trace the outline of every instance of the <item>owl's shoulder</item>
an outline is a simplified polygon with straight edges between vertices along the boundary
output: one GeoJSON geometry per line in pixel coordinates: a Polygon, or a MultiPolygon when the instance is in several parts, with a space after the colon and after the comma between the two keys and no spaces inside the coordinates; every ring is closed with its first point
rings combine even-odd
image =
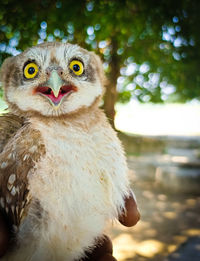
{"type": "Polygon", "coordinates": [[[18,160],[25,161],[26,158],[30,158],[30,157],[35,161],[37,161],[37,154],[44,154],[45,150],[40,131],[35,129],[27,119],[23,119],[17,116],[13,115],[12,114],[12,119],[10,116],[6,115],[7,116],[3,117],[3,121],[0,121],[0,127],[2,134],[4,134],[5,139],[0,142],[5,143],[2,147],[1,153],[1,157],[7,153],[8,152],[14,153],[12,154],[16,156],[17,156],[18,160]],[[4,125],[3,128],[1,123],[4,121],[4,125]],[[6,134],[6,128],[7,130],[7,137],[6,134]]]}
{"type": "Polygon", "coordinates": [[[41,136],[39,131],[32,128],[31,124],[25,121],[20,127],[13,132],[11,136],[7,141],[3,148],[2,152],[0,154],[0,208],[3,213],[7,216],[11,224],[19,225],[22,217],[26,211],[29,201],[28,197],[29,193],[28,182],[28,176],[31,171],[34,167],[36,163],[45,153],[45,147],[42,141],[41,136]]]}
{"type": "Polygon", "coordinates": [[[6,145],[10,138],[14,136],[18,130],[22,127],[24,123],[24,119],[23,118],[18,116],[11,113],[7,113],[0,115],[0,152],[2,152],[4,148],[5,144],[6,145]]]}

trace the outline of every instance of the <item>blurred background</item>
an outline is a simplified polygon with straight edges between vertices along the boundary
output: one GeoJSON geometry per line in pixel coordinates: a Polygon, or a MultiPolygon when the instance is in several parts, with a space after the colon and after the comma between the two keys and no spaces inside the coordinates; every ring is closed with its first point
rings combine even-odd
{"type": "MultiPolygon", "coordinates": [[[[117,223],[107,229],[114,243],[114,255],[120,261],[195,261],[200,260],[200,76],[199,72],[200,66],[200,0],[158,0],[123,0],[119,1],[105,0],[94,1],[78,0],[74,1],[36,0],[25,1],[7,0],[0,0],[0,66],[6,57],[18,54],[30,46],[47,41],[58,41],[76,43],[89,50],[96,52],[101,57],[107,78],[106,94],[102,105],[111,123],[116,129],[124,145],[130,169],[130,175],[131,183],[137,197],[142,219],[135,228],[125,228],[117,223]]],[[[0,113],[6,108],[3,98],[2,86],[0,86],[0,113]]]]}

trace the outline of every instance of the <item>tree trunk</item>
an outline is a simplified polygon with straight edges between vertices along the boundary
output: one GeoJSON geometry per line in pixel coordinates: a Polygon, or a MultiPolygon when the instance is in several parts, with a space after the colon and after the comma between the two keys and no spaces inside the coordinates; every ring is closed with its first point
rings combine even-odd
{"type": "Polygon", "coordinates": [[[104,99],[104,105],[103,107],[106,114],[112,126],[115,128],[114,124],[115,112],[115,104],[117,100],[118,93],[117,92],[116,85],[117,87],[117,78],[119,77],[120,71],[120,59],[118,55],[117,54],[117,48],[118,50],[117,42],[113,41],[111,41],[112,48],[111,53],[110,74],[109,72],[108,79],[108,83],[106,87],[106,91],[104,99]]]}

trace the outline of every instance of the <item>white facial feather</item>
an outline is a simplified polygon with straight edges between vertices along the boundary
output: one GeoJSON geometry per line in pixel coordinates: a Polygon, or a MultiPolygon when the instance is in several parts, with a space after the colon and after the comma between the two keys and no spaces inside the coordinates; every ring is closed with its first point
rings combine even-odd
{"type": "Polygon", "coordinates": [[[4,84],[5,96],[7,100],[8,104],[14,105],[16,107],[23,113],[28,112],[36,112],[45,116],[52,116],[68,114],[81,110],[82,108],[89,107],[95,102],[97,98],[103,96],[103,88],[100,76],[98,73],[99,67],[95,59],[94,54],[83,49],[76,45],[66,44],[62,44],[52,45],[48,44],[45,46],[36,46],[31,48],[14,58],[14,61],[18,70],[19,84],[15,83],[14,79],[11,78],[9,82],[4,84]],[[62,104],[57,109],[52,105],[47,98],[37,93],[34,93],[34,89],[47,81],[48,77],[45,70],[50,66],[60,66],[64,70],[63,80],[77,87],[77,91],[63,98],[62,104]],[[33,60],[39,65],[39,72],[37,77],[27,80],[23,78],[23,68],[26,61],[33,60]],[[73,58],[80,59],[84,64],[85,73],[81,76],[77,76],[72,73],[69,68],[69,63],[73,58]]]}

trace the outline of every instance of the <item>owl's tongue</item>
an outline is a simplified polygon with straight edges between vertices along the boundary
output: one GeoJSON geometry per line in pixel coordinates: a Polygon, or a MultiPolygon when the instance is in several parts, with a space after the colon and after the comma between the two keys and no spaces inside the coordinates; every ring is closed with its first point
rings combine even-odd
{"type": "Polygon", "coordinates": [[[46,96],[56,105],[58,105],[63,97],[67,94],[71,93],[72,92],[77,91],[77,88],[75,86],[69,85],[65,85],[60,88],[57,98],[54,94],[53,90],[50,88],[46,86],[38,87],[36,88],[36,92],[39,93],[40,93],[46,96]]]}
{"type": "Polygon", "coordinates": [[[47,94],[46,96],[49,97],[54,104],[57,105],[59,104],[62,98],[65,94],[63,94],[59,92],[58,97],[55,97],[53,92],[51,90],[51,94],[47,94]]]}

